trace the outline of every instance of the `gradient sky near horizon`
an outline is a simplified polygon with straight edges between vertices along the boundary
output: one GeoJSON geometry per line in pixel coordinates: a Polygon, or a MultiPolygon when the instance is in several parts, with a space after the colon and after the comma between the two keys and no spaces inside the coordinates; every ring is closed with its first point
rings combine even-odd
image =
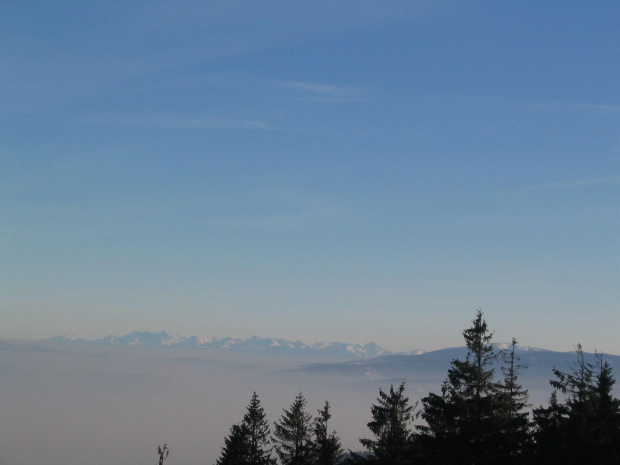
{"type": "Polygon", "coordinates": [[[0,337],[36,339],[71,333],[87,339],[142,330],[166,330],[188,336],[277,337],[307,341],[375,342],[391,350],[432,349],[463,344],[461,334],[480,307],[499,342],[515,336],[523,344],[568,351],[579,341],[585,349],[620,354],[620,7],[619,2],[346,1],[337,2],[57,1],[0,2],[0,337]]]}

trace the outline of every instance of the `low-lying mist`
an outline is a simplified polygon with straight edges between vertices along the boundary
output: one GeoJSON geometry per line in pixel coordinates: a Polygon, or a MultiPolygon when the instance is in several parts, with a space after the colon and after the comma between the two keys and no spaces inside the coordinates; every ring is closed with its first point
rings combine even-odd
{"type": "Polygon", "coordinates": [[[291,359],[206,353],[199,350],[156,348],[96,348],[84,346],[58,348],[26,344],[4,345],[0,353],[0,400],[2,407],[0,445],[0,464],[11,465],[105,465],[112,463],[156,464],[156,446],[167,441],[171,451],[168,464],[211,464],[215,462],[231,425],[240,422],[253,392],[257,392],[272,424],[300,391],[308,398],[309,411],[315,414],[327,398],[333,406],[332,428],[337,429],[346,447],[357,448],[357,439],[364,431],[370,404],[378,392],[372,381],[363,386],[356,382],[316,380],[302,373],[292,374],[286,370],[298,365],[291,359]]]}
{"type": "MultiPolygon", "coordinates": [[[[345,449],[360,450],[359,438],[370,436],[365,424],[370,420],[370,405],[375,402],[380,388],[386,390],[405,379],[407,395],[413,403],[430,392],[438,392],[454,353],[448,352],[434,358],[386,357],[379,364],[359,361],[336,365],[314,364],[280,356],[227,354],[190,349],[123,347],[109,347],[23,343],[2,343],[0,347],[0,401],[1,409],[0,462],[4,465],[107,465],[111,463],[146,465],[157,463],[156,446],[167,442],[171,451],[167,464],[208,465],[215,463],[231,425],[240,422],[253,392],[257,392],[271,425],[302,391],[308,402],[308,411],[313,414],[329,400],[333,415],[328,429],[337,431],[345,449]]],[[[548,380],[551,375],[550,367],[544,365],[524,373],[521,380],[525,388],[530,388],[532,404],[546,403],[550,392],[548,380]]]]}

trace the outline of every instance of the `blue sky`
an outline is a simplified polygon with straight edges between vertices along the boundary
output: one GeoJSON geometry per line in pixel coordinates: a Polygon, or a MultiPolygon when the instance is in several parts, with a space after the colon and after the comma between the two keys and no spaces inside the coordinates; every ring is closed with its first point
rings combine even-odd
{"type": "Polygon", "coordinates": [[[497,339],[567,351],[580,341],[586,349],[620,353],[620,88],[620,5],[616,2],[363,2],[116,2],[35,1],[0,3],[0,308],[2,337],[41,338],[70,333],[89,338],[140,330],[162,330],[197,336],[274,336],[311,342],[329,340],[376,342],[392,350],[430,349],[462,344],[461,333],[481,307],[497,339]]]}

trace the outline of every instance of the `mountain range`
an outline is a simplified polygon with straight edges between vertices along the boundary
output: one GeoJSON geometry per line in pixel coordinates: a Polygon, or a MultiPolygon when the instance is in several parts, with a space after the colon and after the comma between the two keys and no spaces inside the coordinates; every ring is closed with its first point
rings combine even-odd
{"type": "MultiPolygon", "coordinates": [[[[157,333],[136,331],[122,336],[110,336],[94,340],[87,340],[70,336],[55,337],[41,342],[48,346],[57,347],[62,345],[128,349],[137,348],[152,348],[197,350],[196,356],[176,356],[175,360],[201,362],[200,352],[207,357],[229,354],[242,357],[257,356],[263,361],[280,359],[296,362],[287,364],[285,369],[279,372],[279,376],[288,376],[294,379],[305,379],[310,383],[321,380],[325,383],[356,383],[360,385],[371,383],[384,386],[388,383],[397,384],[404,380],[410,385],[421,392],[437,388],[445,378],[452,361],[456,359],[464,360],[467,355],[466,347],[454,347],[426,352],[394,353],[374,343],[356,344],[337,342],[305,344],[299,341],[290,341],[279,338],[214,338],[185,337],[162,331],[157,333]]],[[[516,354],[519,358],[519,365],[524,367],[519,374],[520,382],[529,389],[533,402],[544,403],[550,392],[549,381],[553,376],[553,368],[570,373],[576,361],[575,352],[559,352],[518,345],[516,354]]],[[[620,356],[605,354],[605,358],[614,370],[620,369],[620,356]]],[[[585,361],[596,364],[595,354],[585,353],[585,361]]],[[[501,377],[501,357],[495,363],[496,376],[501,377]]],[[[507,349],[509,344],[495,344],[497,350],[507,349]]]]}
{"type": "MultiPolygon", "coordinates": [[[[157,332],[135,331],[123,336],[110,336],[94,340],[87,340],[71,336],[56,337],[42,341],[46,343],[96,346],[103,347],[151,347],[197,349],[213,354],[227,353],[244,355],[283,356],[302,362],[289,371],[298,375],[306,374],[315,377],[344,377],[361,380],[382,380],[415,379],[419,382],[425,380],[437,383],[444,378],[452,360],[466,358],[466,347],[455,347],[425,352],[418,350],[405,353],[394,353],[372,342],[361,345],[341,342],[321,342],[310,344],[278,338],[261,338],[256,336],[244,339],[227,337],[215,338],[182,337],[165,331],[157,332]]],[[[520,360],[520,364],[528,368],[521,371],[524,384],[546,386],[554,368],[569,370],[576,359],[574,352],[559,352],[518,345],[516,353],[520,360]]],[[[605,354],[605,358],[613,368],[620,367],[620,356],[605,354]]],[[[585,353],[586,361],[595,363],[595,354],[585,353]]],[[[498,350],[509,348],[507,344],[494,344],[498,350]]],[[[501,360],[497,359],[496,370],[500,375],[501,360]]]]}
{"type": "MultiPolygon", "coordinates": [[[[345,377],[349,379],[366,379],[396,382],[405,379],[409,379],[416,383],[431,381],[439,386],[454,359],[466,360],[468,350],[464,347],[453,347],[412,355],[386,355],[371,359],[346,361],[337,363],[319,363],[302,365],[291,370],[297,373],[326,378],[345,377]]],[[[518,360],[520,382],[527,386],[535,387],[548,386],[549,379],[553,377],[553,368],[569,373],[576,366],[577,358],[575,352],[559,352],[527,347],[517,347],[515,353],[518,360]]],[[[603,354],[602,358],[607,361],[614,371],[620,368],[620,356],[603,354]]],[[[584,360],[591,365],[596,373],[597,362],[596,355],[592,353],[584,353],[584,360]]],[[[502,358],[498,357],[494,365],[496,376],[501,377],[502,358]]],[[[497,350],[505,349],[505,344],[494,344],[497,350]]]]}
{"type": "Polygon", "coordinates": [[[339,342],[321,342],[310,344],[306,344],[300,341],[290,341],[279,338],[262,338],[255,336],[246,339],[225,337],[221,338],[212,337],[208,338],[199,338],[195,336],[186,337],[172,334],[166,331],[156,332],[135,331],[123,336],[108,336],[104,338],[93,340],[87,340],[71,336],[63,336],[47,339],[41,342],[52,343],[61,343],[84,344],[104,346],[168,347],[175,348],[193,348],[214,351],[222,351],[242,353],[260,353],[264,354],[293,356],[302,358],[317,358],[338,360],[369,359],[393,353],[372,342],[364,344],[355,344],[339,342]]]}

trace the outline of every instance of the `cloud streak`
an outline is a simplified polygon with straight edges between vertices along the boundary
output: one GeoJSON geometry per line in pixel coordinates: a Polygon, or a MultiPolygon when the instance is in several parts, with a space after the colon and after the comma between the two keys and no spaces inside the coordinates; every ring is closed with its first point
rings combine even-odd
{"type": "Polygon", "coordinates": [[[341,99],[354,99],[362,97],[364,93],[361,89],[347,86],[339,86],[327,84],[321,84],[302,81],[300,82],[284,82],[279,84],[283,87],[298,90],[315,96],[336,98],[341,99]]]}
{"type": "Polygon", "coordinates": [[[242,208],[230,210],[224,215],[211,215],[207,218],[203,217],[200,221],[205,226],[229,229],[271,229],[309,227],[332,222],[337,219],[342,218],[346,211],[346,205],[316,196],[297,195],[287,190],[277,190],[269,192],[255,192],[255,198],[242,208]]]}
{"type": "Polygon", "coordinates": [[[138,115],[131,115],[107,121],[108,122],[113,121],[118,124],[147,128],[170,129],[203,130],[277,130],[278,128],[270,124],[260,120],[249,120],[223,117],[212,115],[190,116],[182,116],[174,115],[161,114],[152,116],[138,115]]]}
{"type": "Polygon", "coordinates": [[[566,191],[587,188],[597,188],[609,186],[620,186],[620,176],[609,176],[605,177],[596,177],[573,180],[539,184],[527,186],[523,189],[529,192],[550,191],[566,191]]]}
{"type": "Polygon", "coordinates": [[[538,104],[544,108],[553,110],[560,109],[567,109],[584,110],[605,113],[615,114],[620,113],[620,106],[615,105],[611,105],[587,103],[566,102],[554,101],[543,101],[538,104]]]}
{"type": "Polygon", "coordinates": [[[255,228],[266,229],[273,229],[299,227],[303,226],[312,225],[329,221],[334,218],[341,216],[342,212],[337,207],[332,209],[320,210],[296,213],[276,215],[255,216],[240,218],[215,218],[202,221],[206,226],[235,229],[251,229],[255,228]]]}

